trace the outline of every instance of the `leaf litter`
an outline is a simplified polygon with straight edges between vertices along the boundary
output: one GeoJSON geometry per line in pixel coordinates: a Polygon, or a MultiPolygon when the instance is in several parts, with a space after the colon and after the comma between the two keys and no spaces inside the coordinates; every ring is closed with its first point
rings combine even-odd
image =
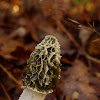
{"type": "Polygon", "coordinates": [[[68,0],[50,0],[34,0],[30,0],[30,2],[27,0],[19,1],[21,0],[11,0],[11,2],[5,0],[1,0],[0,3],[0,84],[1,82],[0,89],[0,100],[14,100],[18,100],[18,98],[22,91],[20,85],[22,85],[22,75],[23,71],[26,66],[26,62],[30,55],[30,54],[34,49],[37,44],[38,43],[43,39],[45,35],[52,35],[56,36],[61,46],[61,50],[62,60],[61,58],[62,67],[61,78],[57,90],[53,93],[46,96],[45,100],[99,100],[100,98],[100,52],[99,47],[100,41],[99,36],[100,26],[100,16],[99,11],[100,13],[99,4],[100,4],[98,0],[88,0],[88,2],[86,2],[86,0],[81,1],[79,0],[72,1],[68,0]],[[82,29],[79,30],[78,27],[82,29]],[[67,19],[69,18],[70,20],[67,19]]]}

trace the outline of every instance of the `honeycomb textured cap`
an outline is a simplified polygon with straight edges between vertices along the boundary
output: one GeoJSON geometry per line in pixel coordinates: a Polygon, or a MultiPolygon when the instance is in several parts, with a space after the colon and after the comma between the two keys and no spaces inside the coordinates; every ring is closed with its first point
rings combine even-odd
{"type": "Polygon", "coordinates": [[[53,36],[49,35],[47,36],[35,47],[35,51],[32,52],[28,61],[27,62],[27,66],[24,71],[23,76],[24,76],[23,79],[23,87],[21,88],[28,88],[34,91],[45,94],[53,92],[57,87],[60,77],[60,70],[61,72],[60,68],[61,64],[60,63],[61,56],[60,55],[60,46],[58,40],[53,36]]]}

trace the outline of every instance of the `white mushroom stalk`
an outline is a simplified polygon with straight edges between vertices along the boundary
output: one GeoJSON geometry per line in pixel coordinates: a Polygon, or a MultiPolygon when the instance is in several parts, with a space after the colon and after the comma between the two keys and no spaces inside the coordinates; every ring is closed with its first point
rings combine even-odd
{"type": "Polygon", "coordinates": [[[60,46],[58,40],[53,36],[49,35],[47,36],[43,39],[41,43],[40,43],[35,47],[35,51],[32,52],[28,61],[27,62],[27,66],[23,74],[23,84],[22,88],[24,89],[23,92],[20,97],[19,100],[44,100],[45,96],[49,93],[51,93],[56,90],[60,77],[60,70],[61,72],[60,68],[61,64],[60,63],[61,56],[60,55],[60,46]]]}
{"type": "Polygon", "coordinates": [[[26,89],[23,90],[23,92],[20,97],[19,100],[44,100],[44,99],[46,95],[47,94],[38,93],[26,88],[26,89]]]}

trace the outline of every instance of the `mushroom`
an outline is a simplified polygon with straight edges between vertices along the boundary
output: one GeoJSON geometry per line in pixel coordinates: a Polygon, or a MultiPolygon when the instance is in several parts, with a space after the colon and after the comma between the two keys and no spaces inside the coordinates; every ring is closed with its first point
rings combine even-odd
{"type": "Polygon", "coordinates": [[[42,41],[42,42],[38,44],[35,48],[35,51],[32,52],[28,61],[27,62],[27,66],[24,71],[23,76],[23,84],[22,88],[24,89],[23,92],[20,97],[19,100],[44,100],[45,96],[50,93],[51,93],[56,90],[60,77],[60,70],[61,72],[60,65],[61,67],[60,60],[61,59],[60,52],[60,46],[58,41],[54,36],[48,35],[49,36],[45,36],[45,37],[42,41]]]}

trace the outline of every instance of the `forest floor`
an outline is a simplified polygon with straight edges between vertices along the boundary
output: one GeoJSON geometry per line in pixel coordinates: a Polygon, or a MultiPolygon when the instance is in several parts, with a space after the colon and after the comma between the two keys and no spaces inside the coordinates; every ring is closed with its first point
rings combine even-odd
{"type": "Polygon", "coordinates": [[[61,64],[62,62],[61,71],[61,78],[58,87],[56,91],[46,96],[45,100],[100,100],[100,0],[44,0],[28,0],[0,0],[0,100],[18,100],[19,97],[22,91],[21,87],[23,83],[22,82],[22,75],[23,71],[27,64],[27,61],[29,57],[31,52],[34,51],[35,46],[47,35],[54,35],[58,40],[61,46],[61,57],[62,55],[61,64]]]}

